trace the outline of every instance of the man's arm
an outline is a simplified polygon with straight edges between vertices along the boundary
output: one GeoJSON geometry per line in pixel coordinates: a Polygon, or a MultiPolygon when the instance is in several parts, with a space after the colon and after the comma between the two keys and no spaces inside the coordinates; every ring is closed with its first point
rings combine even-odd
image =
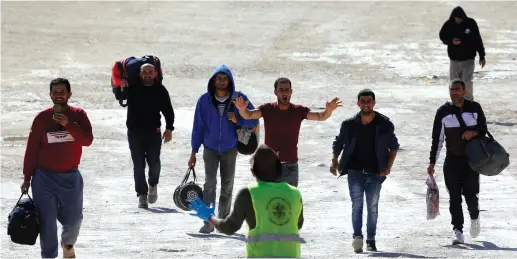
{"type": "Polygon", "coordinates": [[[332,112],[332,111],[326,109],[322,112],[308,112],[307,115],[307,120],[320,121],[324,121],[328,119],[331,116],[332,112]]]}
{"type": "Polygon", "coordinates": [[[479,54],[479,58],[480,60],[484,60],[486,55],[483,41],[477,23],[474,19],[472,19],[474,34],[476,38],[476,43],[475,41],[476,47],[476,49],[479,54]]]}
{"type": "Polygon", "coordinates": [[[400,145],[398,141],[398,138],[396,137],[394,124],[390,121],[389,122],[389,132],[390,136],[389,140],[390,142],[388,147],[389,149],[388,161],[387,168],[391,169],[393,165],[395,159],[400,145]]]}
{"type": "Polygon", "coordinates": [[[243,223],[246,218],[246,212],[252,205],[251,194],[247,188],[242,188],[237,195],[234,203],[234,207],[232,211],[225,219],[221,219],[214,216],[210,217],[209,220],[212,225],[214,225],[217,230],[227,235],[231,235],[238,231],[241,227],[243,223]]]}
{"type": "Polygon", "coordinates": [[[439,33],[439,37],[443,44],[447,45],[451,45],[452,43],[452,38],[450,35],[449,25],[449,21],[446,21],[442,26],[442,27],[439,33]]]}
{"type": "Polygon", "coordinates": [[[238,109],[239,111],[239,115],[243,117],[244,119],[248,120],[259,119],[262,117],[262,113],[261,110],[257,109],[254,109],[250,110],[246,108],[242,108],[244,109],[238,109]]]}
{"type": "Polygon", "coordinates": [[[88,117],[85,111],[83,110],[80,115],[81,116],[79,122],[69,122],[65,127],[70,133],[78,143],[79,143],[83,146],[89,146],[93,143],[93,138],[92,127],[88,117]]]}
{"type": "MultiPolygon", "coordinates": [[[[238,111],[236,112],[238,123],[237,121],[237,125],[242,127],[253,128],[258,125],[259,121],[258,119],[263,116],[260,112],[260,117],[255,119],[256,118],[246,119],[243,115],[242,117],[240,110],[236,107],[234,108],[238,111]]],[[[246,110],[254,111],[256,109],[255,108],[251,102],[244,93],[240,93],[240,95],[247,104],[246,110]]]]}
{"type": "Polygon", "coordinates": [[[346,121],[343,121],[341,125],[339,134],[336,136],[333,142],[332,147],[333,154],[333,158],[336,159],[338,158],[340,154],[343,149],[343,145],[345,144],[345,139],[347,135],[346,121]]]}
{"type": "Polygon", "coordinates": [[[199,98],[195,109],[193,125],[191,138],[192,154],[193,154],[197,153],[200,147],[203,142],[203,140],[205,125],[202,115],[201,98],[199,98]]]}
{"type": "Polygon", "coordinates": [[[476,131],[478,134],[478,136],[485,136],[487,132],[487,127],[486,118],[484,114],[484,112],[480,104],[477,104],[476,110],[477,112],[478,118],[477,116],[477,121],[476,125],[467,127],[467,131],[468,130],[476,131]]]}
{"type": "Polygon", "coordinates": [[[30,132],[28,138],[24,159],[23,168],[24,182],[30,182],[36,168],[38,162],[41,143],[41,139],[44,133],[43,128],[41,124],[42,122],[38,114],[33,121],[30,132]]]}
{"type": "Polygon", "coordinates": [[[434,119],[432,131],[432,142],[430,154],[430,159],[429,163],[434,165],[439,157],[440,152],[443,146],[444,136],[444,127],[442,121],[441,112],[441,108],[437,110],[437,111],[434,119]]]}
{"type": "Polygon", "coordinates": [[[162,102],[160,108],[161,106],[161,111],[165,118],[166,124],[166,130],[174,131],[174,125],[173,127],[175,116],[171,101],[168,90],[163,86],[162,86],[164,90],[162,102]]]}

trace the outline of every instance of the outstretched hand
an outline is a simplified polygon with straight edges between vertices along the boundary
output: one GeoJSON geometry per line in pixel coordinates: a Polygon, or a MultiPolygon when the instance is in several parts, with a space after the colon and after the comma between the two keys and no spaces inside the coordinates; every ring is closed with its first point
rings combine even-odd
{"type": "Polygon", "coordinates": [[[333,111],[339,107],[343,106],[342,101],[340,101],[338,97],[333,98],[335,99],[330,100],[332,101],[326,103],[326,110],[329,111],[333,111]]]}
{"type": "Polygon", "coordinates": [[[245,102],[243,98],[242,97],[242,96],[239,97],[235,99],[237,100],[233,101],[235,105],[235,107],[239,110],[245,109],[248,105],[249,104],[249,100],[248,100],[245,102]]]}
{"type": "Polygon", "coordinates": [[[207,207],[203,201],[198,197],[196,197],[196,200],[191,200],[190,203],[190,208],[195,211],[197,212],[197,214],[191,213],[190,215],[199,217],[201,219],[206,222],[209,222],[210,217],[215,215],[214,210],[215,212],[215,208],[213,203],[210,204],[210,207],[207,207]]]}

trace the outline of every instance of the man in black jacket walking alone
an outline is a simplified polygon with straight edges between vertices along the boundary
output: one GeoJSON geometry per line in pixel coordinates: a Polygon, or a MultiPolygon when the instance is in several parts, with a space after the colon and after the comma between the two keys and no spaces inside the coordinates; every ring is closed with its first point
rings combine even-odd
{"type": "Polygon", "coordinates": [[[140,82],[128,87],[128,102],[127,119],[126,123],[128,130],[128,139],[133,165],[135,186],[140,208],[147,208],[149,203],[154,203],[157,199],[157,185],[159,181],[161,166],[160,156],[161,150],[162,138],[165,144],[172,139],[172,135],[174,119],[174,113],[168,91],[161,83],[156,80],[157,73],[154,65],[150,64],[142,64],[140,71],[140,82]],[[164,115],[166,123],[165,130],[162,137],[161,130],[161,117],[160,112],[164,115]],[[145,171],[146,161],[149,168],[148,181],[146,181],[145,171]]]}
{"type": "Polygon", "coordinates": [[[462,7],[456,6],[452,11],[448,20],[443,25],[439,33],[440,40],[447,46],[447,50],[450,61],[450,80],[457,78],[462,79],[465,83],[466,94],[465,99],[474,100],[473,93],[473,84],[472,80],[475,67],[475,62],[476,52],[479,52],[479,63],[483,69],[486,63],[485,58],[485,51],[483,43],[477,23],[473,18],[468,17],[462,7]]]}
{"type": "Polygon", "coordinates": [[[436,162],[438,158],[445,139],[447,150],[443,168],[445,182],[450,198],[450,211],[454,234],[453,244],[457,244],[464,243],[463,230],[464,220],[462,206],[462,193],[465,198],[471,220],[470,231],[471,237],[474,238],[478,236],[480,232],[479,211],[478,194],[479,196],[479,174],[470,169],[466,156],[466,145],[468,140],[477,137],[481,137],[485,135],[487,131],[486,118],[480,104],[476,102],[465,99],[464,96],[466,92],[466,85],[461,79],[456,79],[451,82],[449,87],[451,102],[447,102],[438,109],[435,116],[432,132],[432,144],[430,154],[430,160],[428,168],[428,173],[433,175],[436,162]],[[466,128],[462,128],[457,116],[461,116],[465,124],[466,128]]]}

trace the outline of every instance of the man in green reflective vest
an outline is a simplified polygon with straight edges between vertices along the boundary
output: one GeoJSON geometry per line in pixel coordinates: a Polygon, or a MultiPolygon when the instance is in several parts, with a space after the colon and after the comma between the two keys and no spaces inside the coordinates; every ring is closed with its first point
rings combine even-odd
{"type": "Polygon", "coordinates": [[[303,212],[302,199],[299,189],[284,182],[276,182],[281,175],[282,171],[281,163],[276,153],[266,145],[262,144],[257,149],[250,159],[252,173],[258,182],[240,190],[236,197],[233,209],[229,216],[224,219],[220,219],[214,216],[214,207],[212,203],[209,208],[198,198],[190,202],[192,208],[198,214],[191,214],[211,223],[221,233],[231,235],[240,229],[245,219],[249,227],[246,243],[246,257],[288,257],[299,258],[301,254],[299,231],[303,224],[303,212]]]}

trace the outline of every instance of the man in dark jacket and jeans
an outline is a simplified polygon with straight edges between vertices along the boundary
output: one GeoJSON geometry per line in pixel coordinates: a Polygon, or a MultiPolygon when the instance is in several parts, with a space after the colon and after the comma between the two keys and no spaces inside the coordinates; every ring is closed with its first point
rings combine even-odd
{"type": "Polygon", "coordinates": [[[356,253],[362,252],[363,242],[362,225],[364,196],[366,195],[367,209],[367,250],[376,251],[375,239],[378,213],[378,203],[382,184],[391,171],[399,146],[398,140],[394,132],[394,126],[388,117],[373,110],[375,103],[375,95],[370,89],[364,89],[358,93],[358,105],[361,111],[353,117],[343,121],[339,134],[335,139],[332,146],[333,152],[332,166],[329,171],[336,176],[339,169],[340,176],[348,174],[348,182],[350,195],[352,202],[352,222],[354,231],[352,246],[356,253]],[[340,161],[337,160],[343,150],[340,161]]]}
{"type": "Polygon", "coordinates": [[[450,80],[457,78],[462,79],[466,85],[466,98],[474,101],[473,92],[473,84],[472,80],[475,67],[476,50],[479,54],[479,63],[483,69],[486,63],[485,58],[485,50],[478,26],[475,20],[467,16],[464,10],[460,6],[456,6],[452,11],[448,20],[443,25],[439,33],[440,40],[447,46],[447,50],[450,61],[450,80]]]}
{"type": "Polygon", "coordinates": [[[428,174],[433,174],[435,166],[445,140],[447,151],[443,168],[445,184],[447,188],[450,198],[450,211],[454,234],[453,244],[464,243],[463,232],[463,228],[464,220],[462,206],[462,193],[465,198],[471,219],[470,232],[472,238],[477,237],[480,233],[479,210],[478,198],[479,192],[479,174],[470,169],[465,153],[467,141],[477,136],[485,136],[487,131],[486,118],[480,104],[476,102],[465,99],[466,85],[462,80],[458,79],[452,81],[449,87],[451,101],[441,106],[437,111],[434,120],[432,132],[432,144],[430,154],[430,161],[428,169],[428,174]],[[457,116],[461,116],[466,126],[463,130],[457,116]]]}
{"type": "Polygon", "coordinates": [[[155,80],[157,75],[156,67],[151,64],[143,64],[140,70],[140,82],[139,82],[128,87],[128,94],[127,119],[126,123],[128,130],[127,135],[133,163],[135,190],[139,199],[139,208],[147,208],[149,203],[154,203],[157,199],[157,185],[159,181],[161,169],[160,152],[161,154],[162,138],[165,144],[172,139],[172,135],[174,119],[174,113],[168,91],[161,83],[155,80]],[[162,137],[161,130],[161,118],[160,111],[164,115],[166,123],[165,130],[162,137]],[[147,182],[145,173],[146,161],[149,167],[148,179],[147,182]]]}

